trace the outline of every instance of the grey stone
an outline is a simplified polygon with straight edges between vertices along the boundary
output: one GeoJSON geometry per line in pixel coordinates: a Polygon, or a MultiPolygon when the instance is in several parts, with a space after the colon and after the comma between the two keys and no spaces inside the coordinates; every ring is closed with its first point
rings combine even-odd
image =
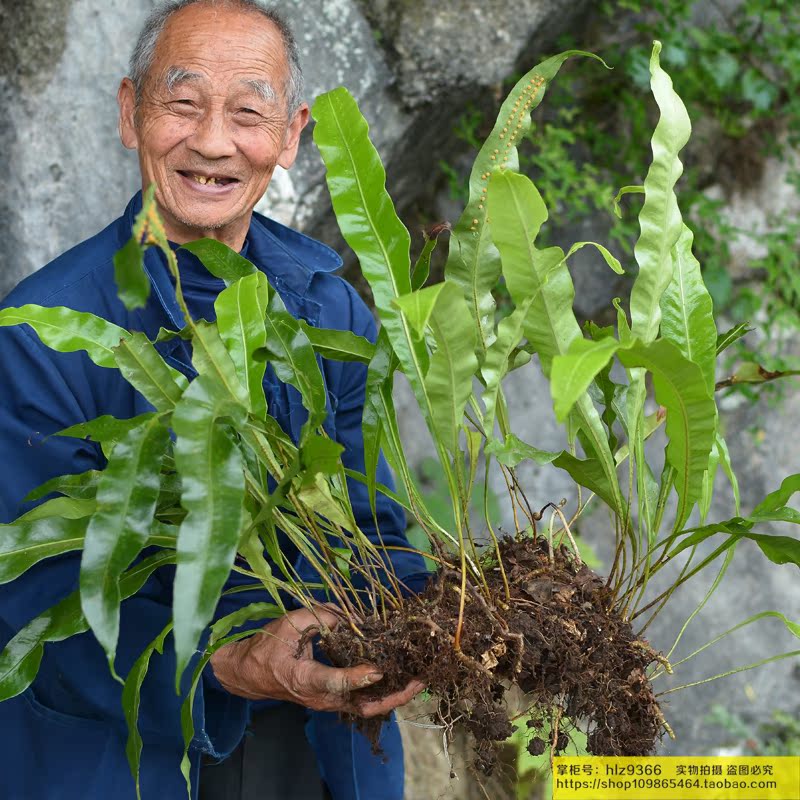
{"type": "Polygon", "coordinates": [[[433,0],[363,0],[366,11],[381,34],[381,42],[394,57],[398,76],[398,86],[404,103],[413,106],[439,100],[449,92],[498,85],[518,66],[520,56],[531,48],[533,36],[541,40],[565,28],[588,5],[580,0],[565,3],[558,0],[520,0],[510,3],[499,0],[458,0],[444,4],[433,0]]]}
{"type": "Polygon", "coordinates": [[[15,71],[4,61],[1,79],[4,121],[0,130],[0,145],[3,155],[0,169],[7,179],[2,201],[12,212],[0,215],[0,235],[5,243],[0,256],[0,295],[4,294],[22,277],[97,231],[120,214],[128,198],[139,185],[136,156],[123,150],[118,140],[115,95],[120,78],[125,74],[128,51],[149,6],[112,0],[100,4],[91,0],[76,0],[70,3],[30,3],[25,30],[40,31],[26,46],[18,46],[15,57],[21,60],[15,71]],[[61,44],[40,63],[37,59],[39,37],[55,37],[53,19],[65,26],[61,44]]]}
{"type": "Polygon", "coordinates": [[[25,3],[6,2],[0,8],[0,30],[14,34],[5,37],[4,46],[0,52],[0,74],[19,89],[35,92],[42,89],[59,64],[66,42],[68,17],[73,0],[33,0],[25,3]]]}

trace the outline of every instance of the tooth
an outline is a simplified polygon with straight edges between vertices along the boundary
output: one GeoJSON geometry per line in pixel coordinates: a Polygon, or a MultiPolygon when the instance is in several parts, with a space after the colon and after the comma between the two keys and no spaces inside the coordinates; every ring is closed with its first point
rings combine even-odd
{"type": "Polygon", "coordinates": [[[194,176],[196,181],[202,184],[206,184],[207,180],[204,176],[196,175],[194,176]]]}
{"type": "Polygon", "coordinates": [[[216,185],[216,178],[212,177],[207,179],[207,183],[216,185]]]}

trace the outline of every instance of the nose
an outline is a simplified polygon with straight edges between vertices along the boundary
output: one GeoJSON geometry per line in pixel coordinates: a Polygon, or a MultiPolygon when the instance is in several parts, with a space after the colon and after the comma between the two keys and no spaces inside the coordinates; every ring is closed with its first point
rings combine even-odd
{"type": "Polygon", "coordinates": [[[208,111],[199,120],[194,132],[187,142],[188,147],[207,160],[215,160],[236,155],[236,146],[230,131],[227,126],[224,113],[208,111]]]}

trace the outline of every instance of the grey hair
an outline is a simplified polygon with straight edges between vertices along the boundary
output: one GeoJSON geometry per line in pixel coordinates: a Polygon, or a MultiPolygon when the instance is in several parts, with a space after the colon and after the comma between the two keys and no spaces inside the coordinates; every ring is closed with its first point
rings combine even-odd
{"type": "Polygon", "coordinates": [[[189,6],[201,3],[212,5],[219,5],[253,11],[267,19],[278,29],[283,42],[288,64],[288,76],[284,90],[287,108],[287,115],[291,119],[303,101],[304,82],[296,40],[289,24],[278,12],[261,4],[258,0],[164,0],[149,15],[136,42],[129,64],[129,76],[135,87],[137,103],[141,97],[148,74],[153,62],[158,41],[169,19],[177,12],[189,6]]]}

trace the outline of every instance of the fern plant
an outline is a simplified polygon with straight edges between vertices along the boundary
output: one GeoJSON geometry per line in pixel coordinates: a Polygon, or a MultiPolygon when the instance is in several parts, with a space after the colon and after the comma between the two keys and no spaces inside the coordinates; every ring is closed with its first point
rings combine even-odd
{"type": "MultiPolygon", "coordinates": [[[[550,505],[547,535],[551,563],[554,539],[571,539],[570,527],[591,502],[602,501],[613,513],[615,554],[601,606],[639,629],[633,646],[648,649],[641,636],[678,587],[712,565],[722,564],[702,607],[719,584],[740,541],[753,541],[772,563],[800,565],[800,545],[795,537],[759,532],[760,523],[798,523],[800,515],[786,504],[800,487],[800,475],[790,476],[746,517],[741,515],[736,479],[720,427],[714,392],[731,384],[799,374],[796,369],[771,377],[745,366],[730,378],[716,383],[716,357],[749,331],[745,323],[718,335],[711,300],[692,250],[693,234],[682,219],[674,189],[683,169],[678,155],[690,137],[688,113],[659,62],[660,44],[655,42],[650,62],[651,87],[661,116],[652,138],[653,159],[643,186],[625,186],[614,201],[616,209],[623,195],[643,194],[639,237],[634,250],[637,270],[627,311],[617,299],[617,329],[590,324],[582,332],[572,309],[574,290],[567,266],[570,255],[586,245],[595,247],[609,268],[622,275],[623,267],[607,248],[592,242],[578,242],[567,251],[535,244],[548,212],[533,182],[517,172],[516,146],[530,125],[530,115],[570,51],[545,61],[521,78],[508,97],[471,170],[469,201],[451,235],[444,282],[425,286],[434,239],[428,240],[417,264],[409,262],[409,237],[383,187],[384,172],[353,99],[341,88],[317,100],[315,140],[328,167],[328,184],[342,233],[357,256],[373,292],[382,328],[369,374],[364,432],[368,463],[375,461],[379,446],[384,446],[409,498],[408,507],[444,560],[457,561],[459,606],[452,647],[460,649],[469,599],[482,591],[494,610],[513,606],[521,591],[508,576],[500,541],[488,516],[477,526],[468,511],[468,499],[482,468],[485,488],[492,467],[504,473],[517,530],[533,533],[550,505]],[[392,403],[391,382],[397,369],[407,378],[432,437],[452,503],[453,528],[443,532],[426,509],[407,462],[392,403]],[[556,419],[565,426],[568,449],[549,453],[519,440],[501,386],[508,373],[527,366],[534,354],[538,359],[537,378],[549,380],[556,419]],[[527,460],[565,470],[578,486],[579,507],[570,521],[554,503],[535,511],[524,494],[516,469],[527,460]],[[721,465],[732,483],[737,501],[731,519],[708,523],[715,475],[721,465]],[[659,595],[648,596],[649,582],[679,556],[685,559],[680,573],[659,595]],[[664,424],[667,442],[659,474],[645,451],[645,440],[664,424]],[[492,291],[501,277],[513,303],[512,312],[498,321],[492,291]],[[652,380],[657,410],[645,415],[648,380],[652,380]],[[688,525],[694,509],[699,509],[701,525],[688,525]],[[674,518],[666,525],[669,502],[675,501],[674,518]],[[489,572],[501,573],[501,587],[488,578],[489,572]],[[476,545],[480,535],[489,535],[489,547],[476,545]]],[[[653,679],[673,670],[669,660],[686,627],[666,656],[649,650],[648,677],[653,679]]],[[[800,635],[800,627],[778,612],[765,612],[742,622],[713,640],[767,616],[780,620],[791,635],[800,635]]],[[[800,654],[795,650],[735,668],[731,672],[800,654]]],[[[569,709],[569,700],[549,710],[551,723],[569,709]]],[[[553,747],[558,743],[558,722],[550,725],[553,747]]]]}

